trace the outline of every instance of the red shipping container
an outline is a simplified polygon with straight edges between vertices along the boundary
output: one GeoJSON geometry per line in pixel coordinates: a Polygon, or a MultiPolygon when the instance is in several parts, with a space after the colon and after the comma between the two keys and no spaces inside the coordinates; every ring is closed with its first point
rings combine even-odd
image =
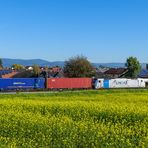
{"type": "Polygon", "coordinates": [[[79,89],[88,88],[92,88],[92,79],[90,78],[48,78],[47,81],[47,88],[52,89],[79,89]]]}

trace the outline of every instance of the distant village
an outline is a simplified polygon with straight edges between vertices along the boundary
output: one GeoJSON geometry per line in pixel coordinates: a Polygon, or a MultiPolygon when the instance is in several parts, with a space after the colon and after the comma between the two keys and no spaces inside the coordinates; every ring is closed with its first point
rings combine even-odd
{"type": "MultiPolygon", "coordinates": [[[[17,65],[15,68],[15,65],[10,68],[10,67],[5,68],[1,68],[0,71],[0,78],[25,78],[34,77],[34,72],[33,74],[34,66],[24,66],[17,64],[17,65]],[[20,66],[19,69],[17,66],[20,66]]],[[[114,78],[125,78],[128,71],[128,68],[115,68],[105,67],[100,65],[99,67],[93,67],[94,72],[94,76],[97,78],[113,79],[114,78]]],[[[39,77],[57,78],[61,78],[66,76],[65,75],[62,67],[57,66],[51,67],[46,67],[48,66],[43,67],[39,67],[39,65],[37,70],[36,68],[36,76],[39,77]]],[[[146,67],[140,70],[139,75],[138,73],[137,77],[142,78],[148,78],[148,65],[146,65],[146,67]]]]}

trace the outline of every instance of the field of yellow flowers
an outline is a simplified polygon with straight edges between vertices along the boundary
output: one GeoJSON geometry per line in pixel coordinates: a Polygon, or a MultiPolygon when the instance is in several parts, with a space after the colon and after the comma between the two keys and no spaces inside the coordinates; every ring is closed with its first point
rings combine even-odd
{"type": "Polygon", "coordinates": [[[13,147],[33,147],[37,148],[42,147],[58,148],[62,147],[65,148],[90,147],[88,148],[109,147],[144,147],[148,147],[148,90],[108,90],[86,91],[77,91],[40,94],[22,94],[20,93],[12,95],[4,95],[0,94],[0,147],[13,147]]]}

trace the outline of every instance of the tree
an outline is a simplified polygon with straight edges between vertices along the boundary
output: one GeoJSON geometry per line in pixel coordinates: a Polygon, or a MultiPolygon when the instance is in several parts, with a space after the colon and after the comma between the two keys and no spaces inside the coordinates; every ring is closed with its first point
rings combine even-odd
{"type": "Polygon", "coordinates": [[[24,69],[24,66],[19,64],[14,64],[13,63],[12,68],[16,70],[20,70],[24,69]]]}
{"type": "Polygon", "coordinates": [[[0,61],[0,68],[3,68],[3,63],[1,58],[0,61]]]}
{"type": "Polygon", "coordinates": [[[69,60],[65,62],[64,69],[64,73],[66,77],[88,77],[92,76],[93,72],[93,68],[91,64],[87,59],[86,57],[82,56],[75,56],[77,57],[73,57],[69,59],[69,60]]]}
{"type": "Polygon", "coordinates": [[[141,69],[141,67],[140,63],[136,57],[131,57],[127,58],[125,66],[129,69],[128,70],[127,76],[131,78],[136,78],[141,69]]]}
{"type": "Polygon", "coordinates": [[[34,75],[38,77],[40,73],[40,67],[37,65],[33,65],[33,71],[34,75]]]}

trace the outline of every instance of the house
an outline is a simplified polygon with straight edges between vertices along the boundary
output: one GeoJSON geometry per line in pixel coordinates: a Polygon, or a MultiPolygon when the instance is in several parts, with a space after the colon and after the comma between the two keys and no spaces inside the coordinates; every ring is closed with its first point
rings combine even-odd
{"type": "Polygon", "coordinates": [[[61,68],[59,67],[53,67],[49,70],[52,72],[57,73],[55,72],[60,72],[61,70],[61,68]]]}
{"type": "Polygon", "coordinates": [[[104,73],[108,70],[110,69],[108,68],[104,68],[98,67],[100,68],[96,68],[95,73],[95,77],[98,78],[104,78],[104,73]]]}
{"type": "Polygon", "coordinates": [[[53,67],[48,69],[42,70],[42,71],[40,75],[40,76],[44,77],[53,78],[57,78],[64,77],[64,72],[63,74],[62,68],[58,67],[53,67]]]}
{"type": "Polygon", "coordinates": [[[31,66],[26,66],[25,69],[28,70],[33,70],[33,67],[31,66]]]}
{"type": "Polygon", "coordinates": [[[54,77],[59,78],[64,77],[64,74],[62,68],[58,67],[53,67],[53,69],[52,67],[48,73],[48,77],[53,78],[53,77],[56,78],[54,77]]]}
{"type": "Polygon", "coordinates": [[[14,76],[14,75],[18,73],[18,72],[8,69],[2,69],[4,70],[0,70],[0,78],[10,78],[14,76]]]}
{"type": "Polygon", "coordinates": [[[107,79],[114,78],[119,78],[124,77],[124,76],[128,71],[128,69],[126,68],[110,68],[110,69],[104,72],[104,78],[109,78],[107,79]]]}
{"type": "Polygon", "coordinates": [[[138,77],[141,78],[148,78],[148,69],[142,69],[139,74],[138,77]]]}
{"type": "Polygon", "coordinates": [[[140,71],[140,73],[138,75],[139,78],[148,78],[148,64],[146,64],[146,67],[140,71]]]}

